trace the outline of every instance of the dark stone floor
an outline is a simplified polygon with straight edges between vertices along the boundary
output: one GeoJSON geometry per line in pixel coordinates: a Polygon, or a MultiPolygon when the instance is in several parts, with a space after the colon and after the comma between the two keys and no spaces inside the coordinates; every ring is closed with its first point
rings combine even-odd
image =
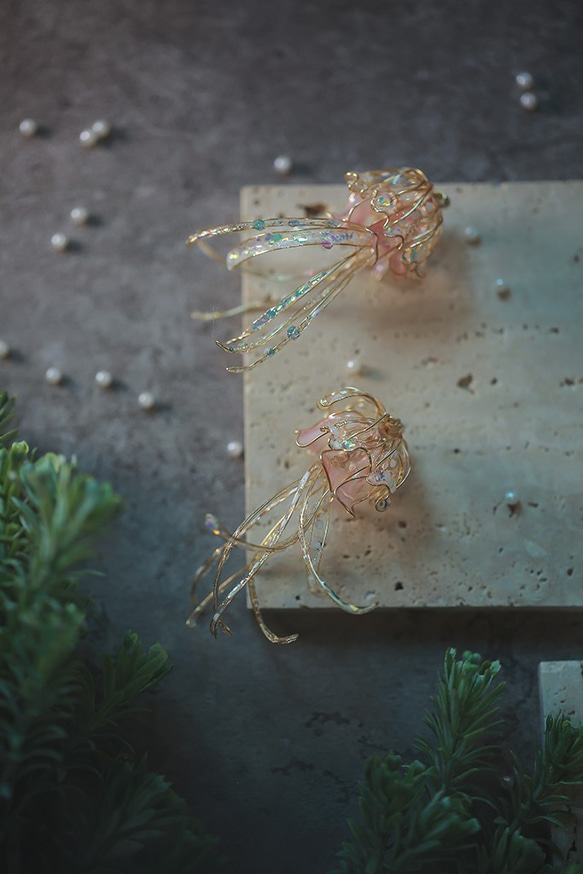
{"type": "Polygon", "coordinates": [[[227,525],[237,524],[243,513],[243,466],[225,455],[225,443],[242,435],[242,378],[226,374],[210,328],[190,321],[191,308],[224,308],[236,302],[238,290],[211,261],[183,246],[188,232],[237,218],[240,186],[280,182],[271,165],[276,154],[288,153],[297,165],[289,183],[340,183],[345,171],[405,164],[422,167],[436,181],[583,178],[583,8],[577,0],[394,2],[376,0],[288,3],[176,0],[5,0],[0,6],[1,227],[0,336],[16,350],[12,359],[0,363],[0,383],[19,396],[21,430],[32,444],[77,455],[83,468],[111,481],[127,500],[127,513],[104,547],[101,565],[108,577],[93,584],[109,620],[112,643],[127,626],[168,647],[176,668],[155,699],[155,736],[150,761],[167,772],[234,859],[233,872],[323,872],[330,868],[355,804],[355,788],[367,756],[392,747],[403,751],[418,728],[445,646],[476,649],[506,665],[508,740],[518,749],[531,753],[539,729],[536,668],[539,659],[581,658],[582,621],[579,613],[435,612],[379,613],[357,619],[335,613],[271,617],[274,628],[302,632],[293,648],[272,647],[261,637],[242,600],[231,607],[232,638],[213,641],[203,626],[194,633],[185,629],[190,573],[215,545],[201,524],[206,509],[220,509],[227,525]],[[519,107],[514,75],[524,68],[536,77],[541,109],[529,114],[519,107]],[[115,126],[111,140],[92,150],[79,148],[78,132],[103,116],[115,126]],[[159,397],[159,410],[148,416],[137,408],[136,395],[147,387],[159,397]],[[88,228],[72,228],[68,212],[81,203],[97,218],[88,228]],[[69,232],[75,245],[62,257],[51,251],[50,238],[57,231],[69,232]],[[110,369],[119,381],[114,391],[102,393],[92,379],[100,368],[110,369]],[[39,137],[24,141],[17,128],[23,117],[33,117],[44,126],[39,137]],[[42,374],[55,363],[69,376],[60,390],[46,385],[42,374]]]}

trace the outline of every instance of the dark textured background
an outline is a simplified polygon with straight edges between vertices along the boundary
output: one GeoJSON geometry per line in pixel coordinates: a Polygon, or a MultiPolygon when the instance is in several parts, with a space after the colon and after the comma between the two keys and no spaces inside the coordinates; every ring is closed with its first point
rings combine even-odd
{"type": "Polygon", "coordinates": [[[168,773],[235,860],[236,872],[322,872],[329,868],[355,804],[355,787],[367,756],[393,747],[402,752],[417,729],[446,645],[468,647],[504,661],[507,681],[508,739],[516,748],[531,754],[539,730],[536,669],[539,659],[581,657],[581,620],[578,613],[384,612],[357,619],[335,613],[271,617],[276,630],[301,630],[301,641],[286,649],[266,643],[241,600],[230,609],[234,637],[212,640],[203,626],[194,633],[185,629],[190,573],[215,545],[201,527],[205,509],[221,510],[226,524],[235,525],[243,514],[243,466],[225,455],[225,444],[242,436],[242,378],[224,373],[224,358],[213,346],[213,329],[190,321],[191,308],[226,307],[237,300],[237,282],[227,282],[219,267],[183,246],[188,232],[236,218],[241,185],[279,182],[271,163],[280,152],[291,155],[297,167],[290,183],[340,183],[345,170],[407,164],[421,167],[435,180],[569,179],[583,177],[582,5],[575,0],[395,2],[195,2],[164,0],[4,0],[0,5],[1,230],[0,336],[16,350],[11,360],[0,363],[0,383],[19,395],[22,434],[38,447],[76,453],[84,469],[111,480],[127,501],[127,513],[104,547],[101,564],[108,577],[94,585],[104,609],[104,637],[111,645],[128,625],[169,648],[176,669],[156,697],[151,762],[168,773]],[[541,110],[531,115],[520,108],[513,76],[523,68],[536,76],[541,110]],[[79,147],[78,133],[101,116],[115,125],[111,140],[90,152],[79,147]],[[99,219],[92,227],[73,229],[67,215],[80,203],[99,219]],[[50,236],[61,229],[71,234],[75,250],[59,257],[50,250],[50,236]],[[154,390],[161,407],[149,417],[137,408],[135,396],[146,387],[154,390]],[[43,135],[27,142],[18,134],[18,122],[29,115],[43,124],[43,135]],[[104,366],[119,379],[115,392],[101,393],[92,378],[104,366]],[[69,376],[60,390],[44,384],[44,370],[55,363],[69,376]]]}

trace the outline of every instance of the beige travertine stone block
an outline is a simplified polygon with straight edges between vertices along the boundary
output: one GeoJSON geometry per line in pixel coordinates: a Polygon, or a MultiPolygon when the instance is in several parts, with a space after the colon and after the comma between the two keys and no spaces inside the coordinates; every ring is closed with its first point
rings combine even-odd
{"type": "MultiPolygon", "coordinates": [[[[581,351],[583,251],[583,182],[442,185],[452,200],[445,214],[444,233],[423,281],[376,281],[369,272],[358,276],[298,340],[245,376],[247,506],[249,511],[304,472],[311,459],[294,443],[294,429],[317,422],[316,399],[345,384],[354,384],[378,396],[390,412],[403,420],[413,463],[412,474],[384,514],[365,508],[355,521],[335,507],[322,565],[327,579],[342,597],[362,605],[375,601],[383,607],[425,607],[480,606],[543,607],[583,606],[581,578],[583,355],[581,351]],[[345,362],[358,354],[366,369],[362,377],[349,376],[345,362]],[[464,241],[464,227],[475,225],[482,240],[475,246],[464,241]],[[512,512],[503,499],[510,489],[520,496],[520,505],[512,512]],[[500,297],[495,279],[503,277],[511,292],[500,297]]],[[[303,206],[318,203],[337,211],[343,206],[347,189],[336,186],[246,188],[242,194],[243,218],[303,215],[303,206]]],[[[308,593],[299,547],[269,562],[257,579],[261,605],[272,608],[331,607],[328,597],[308,593]]],[[[243,279],[245,301],[282,296],[297,285],[247,274],[243,279]]],[[[309,248],[282,255],[274,270],[318,268],[320,247],[309,248]]]]}
{"type": "MultiPolygon", "coordinates": [[[[555,662],[542,662],[539,666],[539,685],[543,725],[548,714],[555,714],[561,711],[575,724],[580,724],[583,720],[583,661],[557,661],[555,662]]],[[[573,817],[573,823],[565,829],[553,829],[552,839],[561,851],[561,859],[570,862],[583,862],[583,848],[581,838],[583,834],[583,810],[571,809],[573,817]]],[[[583,793],[573,790],[570,796],[573,802],[580,807],[583,803],[583,793]]]]}

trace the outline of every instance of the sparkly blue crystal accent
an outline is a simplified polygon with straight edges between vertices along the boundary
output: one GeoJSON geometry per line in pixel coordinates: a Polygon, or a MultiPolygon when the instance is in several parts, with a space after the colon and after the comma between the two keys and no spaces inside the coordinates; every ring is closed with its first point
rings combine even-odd
{"type": "Polygon", "coordinates": [[[219,532],[219,524],[217,518],[211,514],[207,514],[205,521],[205,527],[212,532],[218,534],[219,532]]]}
{"type": "Polygon", "coordinates": [[[291,339],[295,339],[299,338],[301,332],[300,331],[297,327],[292,325],[287,330],[287,336],[291,339]]]}
{"type": "Polygon", "coordinates": [[[257,220],[253,222],[253,227],[258,230],[261,230],[265,228],[265,221],[260,219],[257,220]]]}
{"type": "Polygon", "coordinates": [[[273,348],[269,348],[266,353],[268,356],[272,356],[274,355],[276,350],[273,348]]]}

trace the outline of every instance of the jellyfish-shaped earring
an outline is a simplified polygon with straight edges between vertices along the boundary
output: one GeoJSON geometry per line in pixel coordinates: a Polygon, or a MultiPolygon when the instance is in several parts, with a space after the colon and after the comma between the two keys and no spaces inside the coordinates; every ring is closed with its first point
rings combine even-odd
{"type": "Polygon", "coordinates": [[[196,572],[192,586],[193,611],[186,623],[193,627],[207,605],[212,601],[213,613],[210,628],[215,637],[220,630],[230,633],[222,615],[238,593],[247,588],[251,605],[260,628],[271,642],[285,644],[296,641],[298,634],[280,638],[266,626],[261,613],[254,581],[255,575],[272,556],[299,543],[309,583],[324,593],[343,610],[355,614],[368,612],[377,605],[357,606],[340,598],[324,578],[321,569],[322,556],[330,522],[330,507],[335,503],[351,516],[355,516],[355,508],[364,501],[371,502],[379,512],[389,507],[392,494],[403,484],[410,472],[410,460],[401,422],[390,415],[376,398],[353,387],[346,387],[320,400],[317,405],[325,414],[315,425],[296,432],[296,444],[317,458],[303,476],[283,488],[247,517],[232,534],[226,530],[214,515],[206,515],[206,526],[225,541],[196,572]],[[224,567],[234,546],[253,552],[253,557],[242,569],[223,580],[224,567]],[[199,603],[196,594],[199,581],[208,573],[218,561],[212,592],[199,603]],[[275,517],[260,544],[244,539],[254,526],[275,517]],[[226,589],[230,589],[221,601],[220,594],[226,589]]]}
{"type": "MultiPolygon", "coordinates": [[[[245,233],[248,237],[228,252],[225,260],[228,271],[240,267],[261,274],[256,265],[256,259],[268,253],[308,246],[326,250],[338,250],[340,257],[323,270],[313,269],[296,289],[269,308],[238,336],[219,346],[230,353],[254,353],[256,357],[251,363],[227,368],[231,373],[248,370],[271,357],[289,342],[297,340],[310,323],[344,288],[361,268],[370,267],[379,280],[388,270],[397,278],[421,276],[424,265],[437,243],[442,223],[442,209],[448,201],[446,196],[436,191],[423,172],[412,167],[359,173],[349,172],[344,175],[350,192],[346,209],[339,217],[315,218],[283,218],[259,219],[207,229],[189,236],[187,245],[197,244],[211,257],[222,261],[210,244],[218,238],[235,233],[245,233]]],[[[224,313],[192,313],[193,317],[206,320],[240,312],[240,307],[224,313]]]]}

